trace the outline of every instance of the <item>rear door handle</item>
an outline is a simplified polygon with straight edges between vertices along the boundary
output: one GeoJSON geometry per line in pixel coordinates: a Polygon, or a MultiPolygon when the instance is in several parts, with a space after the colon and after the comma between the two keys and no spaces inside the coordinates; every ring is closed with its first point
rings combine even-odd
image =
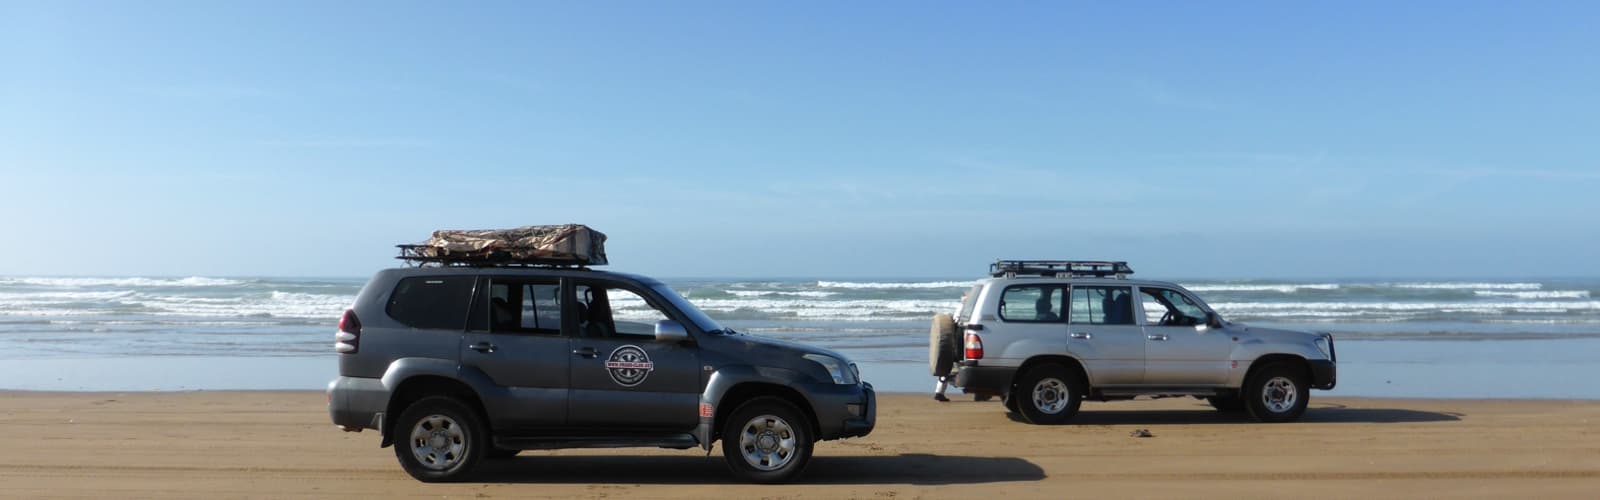
{"type": "Polygon", "coordinates": [[[591,359],[597,357],[597,351],[591,347],[584,347],[582,348],[574,349],[571,353],[582,358],[591,359]]]}
{"type": "Polygon", "coordinates": [[[467,347],[470,349],[482,353],[494,353],[497,349],[496,345],[486,342],[478,342],[467,347]]]}
{"type": "Polygon", "coordinates": [[[1070,338],[1075,339],[1083,339],[1085,340],[1092,339],[1092,335],[1090,333],[1082,332],[1078,332],[1070,334],[1070,338]]]}
{"type": "Polygon", "coordinates": [[[1164,334],[1152,334],[1147,336],[1147,339],[1154,341],[1164,341],[1168,340],[1168,336],[1164,334]]]}

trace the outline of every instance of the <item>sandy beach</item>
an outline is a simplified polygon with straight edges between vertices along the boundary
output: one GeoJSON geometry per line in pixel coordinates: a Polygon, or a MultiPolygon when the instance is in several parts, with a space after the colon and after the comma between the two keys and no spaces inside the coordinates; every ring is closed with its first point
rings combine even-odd
{"type": "Polygon", "coordinates": [[[717,451],[709,458],[695,451],[639,449],[527,452],[509,461],[486,464],[475,483],[425,484],[409,479],[374,433],[343,433],[328,424],[321,392],[0,393],[0,420],[9,437],[0,461],[0,497],[273,497],[360,497],[851,498],[1059,497],[1067,494],[1100,497],[1491,497],[1592,498],[1600,488],[1600,402],[1545,400],[1455,400],[1316,398],[1303,422],[1268,426],[1216,412],[1191,399],[1086,404],[1075,425],[1039,428],[1010,420],[997,403],[956,402],[939,404],[919,395],[893,394],[882,396],[879,428],[866,438],[818,444],[816,457],[797,485],[763,486],[734,483],[717,451]],[[1153,438],[1130,437],[1135,429],[1149,429],[1153,438]]]}

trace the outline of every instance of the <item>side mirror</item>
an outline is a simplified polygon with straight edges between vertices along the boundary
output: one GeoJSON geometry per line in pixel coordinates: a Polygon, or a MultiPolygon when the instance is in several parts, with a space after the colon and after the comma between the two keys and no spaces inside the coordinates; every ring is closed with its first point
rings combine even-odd
{"type": "Polygon", "coordinates": [[[684,326],[677,322],[672,320],[661,320],[656,323],[654,328],[655,340],[658,342],[680,342],[688,340],[690,338],[684,326]]]}
{"type": "Polygon", "coordinates": [[[1222,327],[1220,318],[1213,312],[1206,313],[1204,322],[1195,325],[1196,332],[1205,332],[1211,329],[1220,328],[1222,327]]]}

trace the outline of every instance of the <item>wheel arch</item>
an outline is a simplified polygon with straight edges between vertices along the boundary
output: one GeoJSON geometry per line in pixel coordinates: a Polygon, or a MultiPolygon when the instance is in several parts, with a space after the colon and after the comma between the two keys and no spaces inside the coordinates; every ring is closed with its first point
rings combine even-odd
{"type": "Polygon", "coordinates": [[[488,426],[487,413],[482,400],[475,390],[462,381],[438,375],[417,375],[405,379],[398,384],[392,392],[385,410],[381,447],[392,446],[395,431],[395,422],[403,411],[412,404],[424,398],[434,396],[447,396],[458,400],[473,410],[483,425],[488,426]]]}
{"type": "Polygon", "coordinates": [[[796,389],[780,384],[756,381],[748,381],[738,383],[728,388],[722,395],[715,407],[715,411],[708,444],[721,436],[727,419],[736,409],[752,399],[769,396],[783,400],[793,405],[803,413],[808,421],[808,430],[815,436],[819,436],[821,431],[817,416],[808,399],[796,389]]]}
{"type": "Polygon", "coordinates": [[[1239,381],[1238,387],[1242,395],[1244,388],[1260,369],[1276,363],[1285,363],[1296,367],[1302,371],[1308,384],[1311,383],[1312,372],[1309,361],[1305,358],[1295,354],[1275,353],[1261,356],[1255,359],[1239,381]]]}
{"type": "Polygon", "coordinates": [[[1069,355],[1054,354],[1035,356],[1027,359],[1017,370],[1008,388],[1006,397],[1012,397],[1011,392],[1016,390],[1016,379],[1034,367],[1046,364],[1058,364],[1066,367],[1069,371],[1077,376],[1086,393],[1091,389],[1088,374],[1083,364],[1077,359],[1069,355]]]}

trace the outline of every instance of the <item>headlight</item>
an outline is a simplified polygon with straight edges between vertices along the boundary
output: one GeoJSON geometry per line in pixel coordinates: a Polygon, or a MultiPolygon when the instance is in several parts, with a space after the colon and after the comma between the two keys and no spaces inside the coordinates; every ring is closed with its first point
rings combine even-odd
{"type": "Polygon", "coordinates": [[[830,356],[819,354],[806,354],[803,357],[819,364],[827,371],[832,378],[835,384],[846,385],[852,385],[857,383],[857,378],[854,366],[840,359],[830,356]]]}

